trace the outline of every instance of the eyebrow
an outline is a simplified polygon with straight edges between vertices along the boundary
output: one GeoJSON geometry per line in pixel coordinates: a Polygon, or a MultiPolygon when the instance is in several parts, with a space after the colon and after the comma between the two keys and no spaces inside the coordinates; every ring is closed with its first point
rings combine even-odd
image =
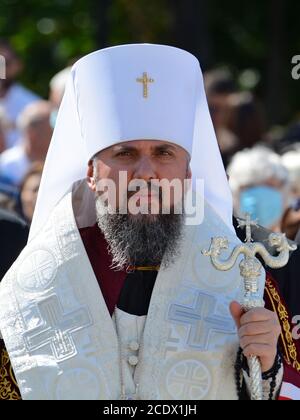
{"type": "Polygon", "coordinates": [[[163,144],[155,146],[156,149],[171,149],[175,151],[179,149],[177,147],[170,144],[166,144],[168,143],[164,144],[163,144]]]}
{"type": "MultiPolygon", "coordinates": [[[[138,148],[134,146],[126,145],[117,145],[113,147],[113,151],[115,152],[124,151],[138,151],[138,148]]],[[[174,146],[170,144],[166,143],[158,145],[151,147],[155,150],[171,149],[175,151],[179,149],[174,145],[174,146]]]]}

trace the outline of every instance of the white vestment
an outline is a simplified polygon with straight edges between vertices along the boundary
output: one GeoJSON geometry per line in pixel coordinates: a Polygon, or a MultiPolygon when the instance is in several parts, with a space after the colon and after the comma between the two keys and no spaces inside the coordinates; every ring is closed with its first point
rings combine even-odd
{"type": "MultiPolygon", "coordinates": [[[[234,372],[234,363],[238,347],[236,328],[229,312],[229,305],[232,300],[241,300],[243,293],[243,286],[239,273],[238,262],[232,271],[221,272],[213,268],[209,257],[202,255],[201,251],[210,247],[211,238],[215,236],[228,236],[230,247],[223,255],[227,258],[232,248],[240,242],[209,206],[205,206],[205,220],[200,226],[185,226],[179,257],[174,264],[167,269],[160,269],[154,286],[145,326],[136,322],[135,317],[124,313],[120,316],[121,332],[119,340],[116,333],[114,322],[109,313],[80,236],[73,210],[80,201],[70,192],[63,197],[40,232],[26,247],[3,280],[0,287],[0,328],[20,389],[23,399],[119,399],[121,392],[119,342],[122,346],[123,379],[127,394],[135,391],[135,382],[139,383],[139,399],[196,399],[237,399],[234,372]],[[138,356],[139,361],[135,369],[126,362],[131,354],[138,356]],[[140,341],[140,349],[136,352],[131,352],[129,344],[136,340],[140,341]]],[[[263,296],[264,280],[263,274],[260,283],[260,295],[263,296]]]]}

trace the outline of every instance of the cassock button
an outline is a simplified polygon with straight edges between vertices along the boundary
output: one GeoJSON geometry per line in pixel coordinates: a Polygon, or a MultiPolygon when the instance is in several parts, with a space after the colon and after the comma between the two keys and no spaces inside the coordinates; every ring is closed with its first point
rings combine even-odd
{"type": "Polygon", "coordinates": [[[132,341],[131,343],[130,341],[129,347],[131,351],[135,351],[139,350],[139,343],[136,341],[132,341]]]}
{"type": "Polygon", "coordinates": [[[138,357],[133,355],[131,355],[130,357],[129,355],[128,361],[131,366],[136,366],[138,362],[138,357]]]}

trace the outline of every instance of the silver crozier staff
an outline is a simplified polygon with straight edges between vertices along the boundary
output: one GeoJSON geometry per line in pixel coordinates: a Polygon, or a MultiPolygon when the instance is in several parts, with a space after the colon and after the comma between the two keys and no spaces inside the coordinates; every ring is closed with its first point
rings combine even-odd
{"type": "MultiPolygon", "coordinates": [[[[270,254],[262,243],[252,241],[251,232],[251,226],[257,226],[257,221],[251,221],[250,215],[246,214],[246,221],[238,219],[239,227],[246,227],[246,238],[245,243],[235,247],[227,260],[223,260],[219,258],[222,251],[228,249],[228,239],[225,237],[216,237],[212,239],[209,251],[202,251],[203,255],[210,256],[213,265],[217,270],[226,271],[232,269],[236,262],[240,254],[245,255],[239,265],[241,275],[244,281],[245,292],[243,301],[241,304],[244,310],[247,311],[255,307],[264,307],[264,302],[260,297],[258,291],[258,278],[260,277],[262,265],[256,257],[257,254],[261,256],[264,261],[269,267],[276,268],[280,268],[287,264],[289,257],[289,252],[296,249],[296,245],[289,245],[285,235],[280,233],[271,233],[268,238],[269,245],[274,246],[279,255],[275,257],[270,254]]],[[[251,385],[251,400],[262,400],[262,376],[259,358],[251,355],[248,359],[251,385]]]]}

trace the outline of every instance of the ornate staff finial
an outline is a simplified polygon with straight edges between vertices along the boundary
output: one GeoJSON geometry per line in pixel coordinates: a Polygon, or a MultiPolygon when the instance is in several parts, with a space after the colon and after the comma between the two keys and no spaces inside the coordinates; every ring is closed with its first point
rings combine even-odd
{"type": "MultiPolygon", "coordinates": [[[[202,250],[203,255],[210,256],[213,266],[217,269],[223,271],[231,270],[235,264],[240,254],[245,255],[239,265],[240,273],[243,278],[245,291],[244,298],[242,304],[245,312],[255,307],[264,306],[264,303],[259,294],[259,284],[258,280],[261,274],[262,265],[255,255],[260,255],[268,266],[274,268],[280,268],[287,264],[289,257],[289,251],[297,249],[297,245],[289,245],[286,236],[280,233],[271,233],[268,238],[269,245],[275,247],[278,253],[277,257],[271,256],[263,244],[258,242],[253,242],[251,235],[251,226],[259,227],[256,221],[251,221],[250,215],[246,213],[246,220],[242,220],[238,219],[239,227],[246,227],[246,238],[245,243],[236,246],[227,260],[222,260],[220,257],[222,250],[229,248],[229,243],[227,237],[218,237],[212,238],[210,249],[208,251],[202,250]]],[[[251,382],[251,400],[262,400],[262,381],[260,361],[257,356],[250,356],[248,360],[251,382]]]]}
{"type": "Polygon", "coordinates": [[[246,227],[246,237],[245,242],[250,243],[254,240],[252,240],[251,227],[253,226],[259,228],[258,224],[258,220],[251,220],[251,215],[248,213],[246,213],[245,216],[245,220],[237,218],[237,219],[239,223],[238,228],[242,227],[240,228],[246,227]]]}

